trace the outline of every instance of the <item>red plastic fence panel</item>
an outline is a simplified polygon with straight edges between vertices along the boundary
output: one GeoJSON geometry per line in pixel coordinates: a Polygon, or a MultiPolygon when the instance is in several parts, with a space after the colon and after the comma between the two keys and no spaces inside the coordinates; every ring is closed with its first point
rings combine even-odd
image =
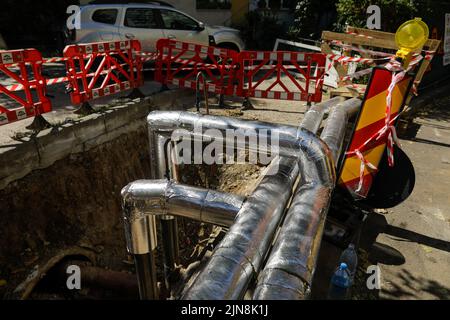
{"type": "Polygon", "coordinates": [[[52,110],[51,102],[46,96],[46,82],[41,73],[42,65],[42,57],[39,51],[32,49],[23,49],[25,50],[0,51],[0,75],[3,79],[0,85],[0,125],[2,125],[42,114],[52,110]]]}
{"type": "MultiPolygon", "coordinates": [[[[158,56],[156,66],[155,80],[165,84],[171,84],[186,88],[196,89],[196,77],[199,72],[203,72],[205,76],[207,91],[219,94],[224,94],[231,95],[235,93],[235,89],[234,82],[238,59],[238,53],[232,50],[183,42],[167,39],[160,39],[157,43],[158,56]]],[[[202,85],[199,89],[203,90],[202,85]]]]}
{"type": "Polygon", "coordinates": [[[130,89],[137,88],[143,84],[141,50],[140,42],[136,40],[127,41],[107,42],[75,45],[67,46],[64,51],[64,56],[67,60],[67,74],[71,89],[71,95],[72,103],[76,105],[90,100],[117,93],[130,89]]]}
{"type": "Polygon", "coordinates": [[[244,51],[239,54],[239,62],[240,68],[238,74],[238,88],[237,92],[238,96],[262,98],[316,102],[321,102],[326,59],[325,55],[319,53],[289,52],[282,51],[270,52],[244,51]]]}

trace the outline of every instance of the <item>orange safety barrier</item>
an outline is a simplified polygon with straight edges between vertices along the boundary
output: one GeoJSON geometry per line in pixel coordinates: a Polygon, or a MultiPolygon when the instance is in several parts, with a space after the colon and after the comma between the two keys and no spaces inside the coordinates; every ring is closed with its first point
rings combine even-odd
{"type": "Polygon", "coordinates": [[[46,96],[46,81],[41,72],[42,58],[40,52],[34,49],[23,49],[25,50],[0,51],[0,74],[7,77],[8,86],[0,84],[0,125],[6,124],[31,117],[40,115],[52,111],[51,101],[46,96]]]}
{"type": "Polygon", "coordinates": [[[245,97],[266,98],[273,99],[318,102],[322,101],[322,90],[325,72],[325,68],[326,58],[324,54],[318,53],[290,52],[277,51],[275,52],[266,52],[246,51],[239,54],[239,61],[240,69],[238,75],[238,86],[237,95],[245,97]]]}
{"type": "MultiPolygon", "coordinates": [[[[165,84],[171,84],[185,88],[196,89],[196,78],[199,72],[203,72],[205,76],[207,91],[219,94],[226,94],[230,95],[234,94],[234,86],[235,72],[238,52],[228,49],[218,48],[183,42],[167,39],[160,39],[157,43],[158,56],[156,66],[155,80],[165,84]]],[[[203,83],[200,88],[203,92],[203,83]]]]}
{"type": "Polygon", "coordinates": [[[90,100],[117,93],[130,89],[139,88],[143,83],[142,68],[141,47],[140,42],[136,40],[109,42],[76,45],[72,45],[65,48],[63,57],[67,59],[67,75],[70,86],[72,103],[78,105],[90,100]]]}

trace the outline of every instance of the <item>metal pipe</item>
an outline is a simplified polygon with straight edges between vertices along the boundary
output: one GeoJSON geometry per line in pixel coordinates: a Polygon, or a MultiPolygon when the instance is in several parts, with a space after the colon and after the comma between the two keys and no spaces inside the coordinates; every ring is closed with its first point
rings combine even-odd
{"type": "Polygon", "coordinates": [[[237,299],[242,298],[248,285],[254,274],[258,272],[261,265],[271,244],[273,236],[282,217],[286,205],[291,196],[292,190],[299,171],[296,158],[276,158],[271,165],[278,167],[277,173],[272,175],[266,175],[263,180],[243,206],[238,214],[235,222],[221,242],[216,248],[208,263],[183,295],[183,299],[191,300],[212,299],[216,300],[237,299]]]}
{"type": "Polygon", "coordinates": [[[319,129],[325,114],[329,111],[329,109],[338,104],[346,100],[344,98],[338,96],[326,101],[313,105],[305,114],[300,126],[301,127],[314,133],[317,133],[319,129]]]}
{"type": "MultiPolygon", "coordinates": [[[[176,268],[176,265],[179,261],[179,250],[178,227],[177,219],[173,216],[169,215],[161,215],[160,218],[163,253],[163,262],[165,285],[168,291],[170,291],[170,277],[172,273],[176,268]]],[[[170,139],[168,138],[160,132],[151,131],[151,141],[155,144],[153,149],[151,149],[151,159],[154,164],[155,172],[153,179],[170,179],[174,177],[176,172],[172,160],[173,153],[170,139]]]]}
{"type": "Polygon", "coordinates": [[[333,160],[337,163],[340,157],[342,150],[345,134],[348,124],[350,118],[355,115],[360,110],[362,101],[357,98],[352,98],[334,106],[331,110],[328,117],[327,122],[321,135],[321,139],[327,144],[332,152],[333,160]]]}
{"type": "MultiPolygon", "coordinates": [[[[332,192],[335,185],[335,178],[330,171],[325,171],[313,160],[305,154],[300,159],[302,174],[300,185],[297,191],[264,269],[259,275],[257,286],[254,293],[253,299],[258,300],[296,300],[308,298],[315,269],[332,192]]],[[[333,161],[337,160],[341,151],[344,137],[349,117],[355,114],[362,101],[358,99],[352,99],[332,108],[327,123],[321,136],[333,153],[333,161]]]]}
{"type": "Polygon", "coordinates": [[[294,300],[304,299],[308,295],[317,255],[320,246],[325,218],[334,184],[334,177],[328,172],[318,169],[313,161],[306,157],[301,160],[302,171],[304,175],[301,179],[300,186],[297,191],[264,269],[259,275],[257,286],[252,299],[259,300],[279,299],[294,300]]]}
{"type": "MultiPolygon", "coordinates": [[[[156,278],[155,256],[157,244],[157,237],[155,215],[176,215],[222,226],[231,226],[244,201],[244,197],[179,184],[175,182],[166,180],[156,180],[150,181],[142,180],[131,183],[122,190],[123,206],[123,215],[128,253],[134,255],[141,299],[158,299],[158,294],[156,278]]],[[[173,248],[166,246],[168,262],[173,248]]]]}
{"type": "Polygon", "coordinates": [[[120,297],[126,297],[133,300],[139,296],[138,285],[136,275],[130,273],[108,270],[104,268],[91,265],[82,260],[69,260],[58,265],[55,268],[58,280],[63,284],[65,284],[67,280],[67,271],[69,266],[75,265],[80,268],[81,282],[84,288],[90,287],[111,290],[122,296],[120,297]]]}
{"type": "MultiPolygon", "coordinates": [[[[220,299],[238,299],[242,297],[251,279],[259,272],[263,260],[269,248],[266,244],[271,243],[281,217],[274,207],[278,204],[283,204],[281,212],[283,212],[287,201],[277,192],[284,191],[286,187],[292,188],[293,182],[282,181],[272,184],[264,180],[257,189],[269,191],[275,198],[263,191],[256,196],[256,202],[246,202],[251,204],[242,208],[233,226],[214,252],[210,261],[183,296],[184,299],[220,299]],[[256,221],[250,220],[249,213],[258,212],[256,221]],[[265,216],[271,217],[271,223],[264,219],[265,216]],[[260,210],[267,213],[263,216],[260,210]],[[259,235],[258,231],[264,233],[259,235]]],[[[298,168],[297,163],[298,159],[306,156],[321,175],[323,185],[328,174],[334,181],[335,173],[331,155],[326,145],[312,133],[301,128],[298,132],[298,137],[295,141],[287,139],[283,144],[284,152],[296,158],[290,159],[284,159],[280,161],[295,161],[291,168],[298,168]]]]}
{"type": "Polygon", "coordinates": [[[208,116],[209,112],[209,108],[208,93],[206,83],[206,77],[204,73],[205,72],[199,71],[196,77],[196,106],[197,112],[200,112],[200,102],[201,104],[200,95],[200,77],[202,80],[203,87],[206,113],[208,116]]]}
{"type": "MultiPolygon", "coordinates": [[[[329,151],[322,148],[324,144],[316,135],[302,128],[291,126],[274,124],[265,122],[244,120],[232,118],[196,114],[196,113],[176,111],[171,112],[155,111],[150,113],[147,119],[150,127],[155,131],[172,131],[178,133],[174,136],[182,135],[184,141],[191,139],[192,140],[201,142],[214,140],[219,141],[228,147],[233,146],[234,151],[242,148],[251,152],[261,152],[258,143],[251,143],[263,141],[267,144],[268,151],[273,155],[279,155],[285,157],[292,157],[297,158],[301,151],[315,152],[317,155],[329,151]],[[236,143],[236,134],[240,143],[236,143]]],[[[318,156],[322,159],[321,163],[325,166],[330,166],[330,163],[324,157],[318,156]]]]}
{"type": "Polygon", "coordinates": [[[282,136],[296,137],[299,128],[295,126],[283,125],[257,121],[252,121],[226,117],[208,115],[204,115],[196,113],[183,111],[153,111],[147,116],[147,121],[151,132],[172,132],[175,130],[179,130],[194,131],[195,129],[205,131],[212,129],[220,130],[222,133],[226,133],[226,130],[248,130],[276,132],[282,136]]]}
{"type": "MultiPolygon", "coordinates": [[[[219,248],[223,248],[218,255],[217,250],[211,259],[212,266],[209,264],[200,274],[191,287],[187,289],[184,298],[189,299],[207,298],[222,299],[234,299],[242,296],[254,274],[253,272],[258,272],[268,249],[265,245],[271,241],[282,215],[286,202],[280,211],[272,206],[279,204],[279,199],[270,196],[261,191],[263,195],[256,193],[254,199],[246,210],[253,210],[257,212],[268,206],[267,216],[276,215],[275,223],[267,227],[267,221],[260,217],[259,224],[257,220],[246,226],[241,236],[239,231],[245,221],[237,222],[231,227],[238,230],[237,235],[230,231],[222,242],[219,248]],[[264,226],[269,229],[264,234],[263,242],[258,237],[259,233],[253,234],[252,230],[260,230],[264,226]],[[262,251],[250,250],[243,243],[249,242],[261,245],[253,245],[249,248],[259,247],[262,251]],[[241,268],[239,264],[241,260],[248,261],[247,270],[241,268]],[[237,253],[242,259],[236,262],[232,255],[237,253]],[[223,271],[226,266],[232,269],[232,274],[223,271]],[[273,201],[266,202],[267,197],[273,201]],[[227,251],[230,256],[227,261],[227,251]],[[242,250],[230,249],[234,247],[242,250]],[[243,237],[249,239],[244,241],[243,237]],[[248,267],[252,270],[250,273],[248,267]]],[[[263,137],[267,138],[274,134],[278,138],[275,152],[281,155],[293,158],[280,160],[273,162],[279,165],[279,161],[292,161],[296,162],[304,151],[320,170],[334,174],[334,168],[329,151],[324,143],[312,133],[302,128],[293,127],[255,121],[250,121],[221,117],[207,116],[186,112],[152,112],[148,117],[149,127],[156,131],[172,131],[178,129],[185,130],[195,139],[210,138],[234,144],[235,136],[229,137],[226,133],[230,130],[243,130],[246,136],[259,138],[263,137]],[[209,129],[219,130],[222,135],[220,137],[211,133],[209,129]]],[[[272,177],[266,177],[256,190],[270,190],[276,195],[276,191],[271,189],[285,190],[287,183],[276,183],[272,185],[266,181],[272,177]]],[[[249,143],[250,139],[245,141],[245,147],[254,150],[255,146],[249,143]]],[[[291,165],[291,167],[298,171],[298,165],[291,165]]],[[[268,145],[272,143],[271,139],[266,139],[268,145]]],[[[247,213],[241,217],[248,217],[247,213]]],[[[297,178],[296,173],[292,180],[297,178]]]]}
{"type": "MultiPolygon", "coordinates": [[[[144,243],[149,237],[146,232],[140,232],[145,229],[141,225],[150,217],[169,214],[173,216],[177,216],[189,218],[198,221],[228,227],[232,225],[238,212],[241,208],[245,200],[244,197],[212,190],[183,185],[173,181],[163,180],[138,180],[128,185],[122,189],[123,206],[124,210],[124,220],[127,234],[133,234],[133,237],[127,237],[127,247],[130,253],[148,253],[148,247],[144,243]]],[[[155,246],[156,241],[152,241],[152,247],[155,246]]]]}
{"type": "MultiPolygon", "coordinates": [[[[298,171],[297,159],[302,152],[306,152],[316,163],[317,167],[323,170],[332,172],[333,167],[325,145],[313,134],[305,130],[290,126],[284,126],[254,121],[246,121],[223,117],[203,116],[186,112],[152,112],[148,117],[151,144],[153,143],[152,153],[157,161],[152,167],[152,173],[157,174],[168,168],[167,163],[164,167],[162,163],[167,159],[161,156],[165,151],[158,136],[165,132],[171,132],[179,128],[188,130],[194,138],[201,138],[205,136],[213,139],[218,138],[214,135],[208,135],[206,131],[210,129],[218,129],[225,134],[229,129],[255,131],[244,134],[259,138],[263,135],[267,138],[276,133],[278,140],[276,153],[295,158],[293,159],[279,159],[272,163],[279,166],[282,162],[292,162],[296,164],[288,166],[291,170],[298,171]]],[[[267,216],[276,216],[275,222],[269,224],[269,232],[264,235],[263,241],[256,242],[261,244],[262,253],[251,249],[248,256],[244,255],[245,261],[250,261],[249,265],[254,272],[259,271],[272,239],[292,190],[282,193],[287,198],[282,205],[276,206],[278,199],[266,195],[265,191],[273,189],[273,194],[277,194],[277,190],[287,190],[289,185],[291,189],[298,174],[289,175],[282,170],[273,176],[267,176],[252,196],[253,207],[249,205],[248,209],[257,212],[265,209],[261,204],[266,203],[268,213],[267,216]],[[282,181],[287,179],[289,183],[272,183],[278,179],[282,181]],[[273,201],[265,202],[267,198],[273,201]]],[[[127,245],[131,253],[137,247],[137,254],[147,254],[148,247],[156,247],[156,240],[151,236],[154,224],[154,217],[138,211],[137,214],[129,214],[129,210],[124,210],[127,234],[127,245]],[[131,220],[136,222],[126,224],[131,220]]],[[[223,279],[217,279],[223,289],[214,296],[235,297],[241,296],[254,274],[236,271],[235,276],[238,282],[224,283],[223,279]]],[[[185,297],[195,297],[195,295],[206,297],[210,294],[215,294],[208,287],[201,284],[199,290],[196,290],[196,280],[185,297]]],[[[230,242],[242,247],[242,235],[229,233],[222,243],[230,242]]],[[[258,224],[241,230],[245,233],[258,228],[258,224]]],[[[234,143],[235,135],[230,138],[226,135],[223,141],[234,143]]],[[[226,258],[224,254],[214,255],[211,261],[219,260],[222,255],[226,258]]],[[[224,246],[223,252],[233,254],[233,250],[224,246]]],[[[236,223],[233,227],[239,231],[242,223],[236,223]]],[[[255,148],[246,140],[245,148],[255,148]]],[[[264,226],[267,221],[263,218],[259,221],[264,226]]],[[[137,206],[133,202],[129,207],[137,206]]],[[[182,212],[186,212],[186,208],[182,207],[182,212]]],[[[272,143],[266,139],[267,145],[272,143]]],[[[256,241],[249,235],[251,241],[256,241]]],[[[204,271],[199,275],[205,275],[204,271]]],[[[261,232],[256,234],[261,236],[261,232]]],[[[235,267],[235,271],[240,269],[235,267]]]]}
{"type": "Polygon", "coordinates": [[[155,300],[159,298],[159,294],[157,284],[156,272],[155,259],[156,249],[148,253],[144,254],[134,254],[134,257],[138,282],[139,291],[139,295],[142,300],[155,300]]]}

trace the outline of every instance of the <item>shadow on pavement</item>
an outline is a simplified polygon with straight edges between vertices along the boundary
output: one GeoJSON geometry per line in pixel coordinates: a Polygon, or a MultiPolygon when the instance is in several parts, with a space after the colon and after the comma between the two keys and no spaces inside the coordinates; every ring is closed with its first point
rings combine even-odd
{"type": "Polygon", "coordinates": [[[397,299],[401,298],[405,299],[416,299],[420,297],[415,293],[420,293],[421,296],[425,292],[431,295],[430,299],[436,299],[445,300],[449,299],[450,295],[450,289],[442,285],[435,281],[423,278],[424,277],[416,277],[407,270],[403,269],[396,275],[399,283],[390,283],[390,289],[383,294],[386,295],[382,298],[391,299],[397,299]]]}

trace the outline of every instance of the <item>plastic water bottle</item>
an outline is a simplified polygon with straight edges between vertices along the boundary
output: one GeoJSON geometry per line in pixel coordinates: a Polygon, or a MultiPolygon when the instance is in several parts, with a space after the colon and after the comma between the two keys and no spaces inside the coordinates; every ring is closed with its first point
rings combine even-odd
{"type": "Polygon", "coordinates": [[[351,285],[351,281],[350,277],[346,263],[341,263],[338,269],[336,270],[331,279],[331,282],[328,294],[328,299],[333,300],[343,300],[347,299],[349,289],[351,285]]]}
{"type": "Polygon", "coordinates": [[[343,263],[347,264],[348,272],[350,275],[351,280],[351,284],[353,284],[354,279],[356,272],[358,260],[357,253],[354,244],[350,244],[347,249],[344,250],[340,257],[339,263],[343,263]]]}

